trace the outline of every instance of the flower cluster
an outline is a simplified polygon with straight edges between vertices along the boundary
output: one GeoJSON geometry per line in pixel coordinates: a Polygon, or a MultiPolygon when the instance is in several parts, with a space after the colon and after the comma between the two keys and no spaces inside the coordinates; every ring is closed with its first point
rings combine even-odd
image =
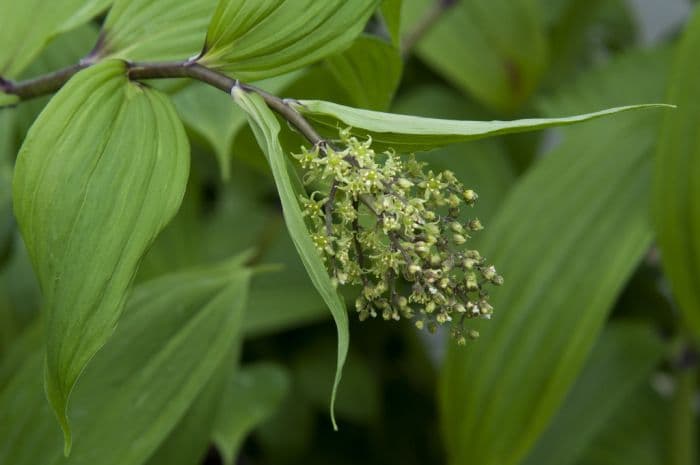
{"type": "Polygon", "coordinates": [[[483,229],[479,220],[460,221],[460,207],[474,205],[478,194],[463,186],[450,171],[441,172],[425,171],[425,164],[417,161],[413,156],[400,157],[392,151],[377,153],[371,147],[371,139],[362,141],[350,135],[350,130],[341,130],[337,145],[322,144],[294,156],[305,171],[304,182],[320,188],[300,201],[312,228],[312,239],[337,284],[358,284],[363,288],[355,303],[360,320],[380,316],[386,320],[413,319],[417,328],[434,332],[438,325],[450,324],[452,335],[459,344],[465,344],[467,339],[479,337],[477,331],[464,329],[465,320],[472,318],[490,318],[493,309],[488,300],[487,285],[502,285],[503,279],[478,252],[465,247],[471,233],[483,229]]]}

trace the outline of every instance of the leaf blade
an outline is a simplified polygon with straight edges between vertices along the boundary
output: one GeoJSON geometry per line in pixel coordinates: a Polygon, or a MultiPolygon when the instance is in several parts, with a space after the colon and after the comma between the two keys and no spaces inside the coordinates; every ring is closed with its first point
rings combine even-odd
{"type": "Polygon", "coordinates": [[[325,126],[326,131],[336,131],[339,123],[349,126],[357,133],[363,136],[371,136],[376,142],[385,146],[393,147],[400,151],[414,151],[427,150],[453,143],[461,142],[499,135],[537,130],[583,122],[620,113],[648,108],[670,108],[674,106],[663,104],[629,105],[570,117],[529,119],[509,121],[462,121],[389,114],[359,109],[324,101],[312,100],[303,100],[294,106],[298,111],[325,126]]]}
{"type": "Polygon", "coordinates": [[[92,67],[76,75],[52,100],[29,131],[18,157],[13,184],[13,199],[16,216],[45,296],[46,328],[46,377],[47,395],[66,434],[66,447],[70,446],[70,431],[66,414],[68,399],[75,383],[89,361],[111,335],[122,310],[132,280],[142,256],[158,234],[177,211],[183,196],[189,170],[189,148],[184,131],[170,103],[165,96],[129,83],[123,62],[109,61],[92,67]]]}
{"type": "Polygon", "coordinates": [[[204,65],[227,73],[239,79],[254,81],[282,74],[312,63],[347,47],[356,36],[360,34],[370,16],[379,4],[378,0],[358,0],[351,2],[336,0],[317,2],[310,0],[266,0],[262,2],[247,2],[243,0],[220,0],[209,27],[205,47],[198,61],[204,65]]]}
{"type": "Polygon", "coordinates": [[[694,78],[698,69],[696,57],[700,41],[700,11],[696,11],[687,28],[675,59],[669,92],[669,101],[679,104],[679,109],[665,118],[655,159],[654,192],[652,206],[659,247],[662,253],[662,264],[670,282],[673,293],[678,302],[683,318],[696,339],[700,338],[700,292],[697,287],[700,276],[700,205],[697,201],[700,191],[700,162],[700,142],[697,137],[697,122],[700,117],[700,106],[698,102],[700,87],[694,78]]]}
{"type": "Polygon", "coordinates": [[[232,94],[235,100],[248,115],[249,121],[258,142],[268,159],[281,200],[285,219],[291,238],[314,285],[330,310],[336,323],[338,339],[337,367],[332,391],[330,412],[333,425],[337,430],[334,411],[337,390],[339,385],[349,346],[349,323],[345,305],[342,298],[333,285],[320,256],[311,240],[297,199],[300,192],[295,187],[289,172],[286,158],[278,140],[280,126],[275,117],[267,107],[261,97],[256,94],[248,94],[239,87],[234,87],[232,94]]]}

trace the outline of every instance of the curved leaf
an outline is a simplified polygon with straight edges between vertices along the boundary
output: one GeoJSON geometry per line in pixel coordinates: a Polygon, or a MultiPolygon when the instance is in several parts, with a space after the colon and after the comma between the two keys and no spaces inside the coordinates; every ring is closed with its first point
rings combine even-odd
{"type": "Polygon", "coordinates": [[[367,21],[378,5],[379,0],[323,0],[262,0],[258,1],[236,0],[220,0],[207,34],[206,44],[198,61],[206,66],[217,69],[243,80],[257,80],[282,74],[320,60],[349,46],[353,39],[361,33],[367,21]]]}
{"type": "Polygon", "coordinates": [[[441,381],[442,424],[451,464],[512,465],[520,461],[550,421],[582,366],[618,293],[650,244],[651,238],[646,205],[649,177],[648,154],[654,139],[654,114],[630,114],[613,121],[581,128],[525,175],[502,206],[481,246],[482,251],[504,274],[507,284],[492,297],[496,321],[475,323],[483,337],[467,350],[451,346],[441,381]]]}
{"type": "MultiPolygon", "coordinates": [[[[17,78],[26,67],[33,61],[52,38],[61,33],[85,23],[105,9],[112,0],[54,0],[49,2],[42,0],[28,0],[20,2],[13,0],[0,0],[0,45],[0,76],[7,78],[17,78]]],[[[0,106],[6,103],[2,93],[0,93],[0,106]]]]}
{"type": "Polygon", "coordinates": [[[674,296],[677,300],[686,323],[694,333],[696,339],[700,339],[700,142],[698,138],[698,122],[700,118],[700,82],[697,78],[700,68],[697,58],[700,45],[700,10],[698,10],[690,23],[677,55],[670,87],[670,101],[679,105],[678,110],[666,115],[656,156],[653,204],[654,220],[664,269],[670,281],[674,296]]]}
{"type": "Polygon", "coordinates": [[[290,382],[287,372],[280,367],[270,364],[258,364],[241,369],[228,379],[224,392],[213,433],[213,440],[222,456],[225,465],[233,465],[240,447],[247,434],[259,424],[267,419],[276,409],[288,391],[290,382]]]}
{"type": "Polygon", "coordinates": [[[608,109],[592,113],[559,118],[535,119],[525,119],[510,121],[463,121],[428,118],[371,111],[339,105],[331,102],[315,100],[303,100],[294,105],[298,111],[323,125],[326,133],[337,134],[337,128],[341,125],[350,126],[355,134],[372,137],[373,141],[384,146],[392,147],[401,152],[426,150],[454,143],[499,135],[529,131],[573,124],[628,111],[649,108],[664,108],[673,106],[662,104],[634,105],[608,109]]]}
{"type": "Polygon", "coordinates": [[[0,422],[0,462],[16,465],[92,465],[141,465],[147,460],[178,424],[224,362],[242,333],[242,320],[250,274],[241,264],[246,257],[238,257],[225,263],[169,275],[138,286],[130,300],[115,335],[96,356],[77,386],[70,412],[75,431],[75,445],[69,458],[64,458],[60,446],[60,434],[41,388],[42,351],[34,351],[5,390],[0,393],[0,418],[9,420],[0,422]]]}
{"type": "Polygon", "coordinates": [[[46,333],[46,393],[66,433],[66,447],[70,446],[70,433],[66,413],[68,399],[74,384],[89,361],[111,335],[120,315],[140,259],[157,235],[176,213],[184,194],[189,168],[188,142],[174,109],[165,96],[128,81],[123,62],[108,61],[80,72],[52,99],[30,130],[18,156],[13,183],[14,210],[43,291],[46,333]]]}
{"type": "Polygon", "coordinates": [[[185,60],[195,55],[200,51],[206,36],[206,27],[216,6],[216,0],[116,0],[104,24],[101,39],[94,52],[93,58],[114,57],[137,61],[156,61],[185,60]]]}
{"type": "Polygon", "coordinates": [[[349,324],[345,305],[342,298],[334,286],[322,260],[313,243],[302,215],[301,209],[297,199],[303,188],[293,179],[287,159],[278,139],[280,127],[276,117],[257,94],[249,94],[235,86],[231,93],[235,100],[248,115],[249,123],[260,146],[263,150],[269,162],[279,194],[287,227],[293,242],[314,285],[331,311],[337,327],[338,339],[337,367],[331,397],[331,418],[334,426],[337,430],[334,412],[334,407],[337,390],[341,377],[349,346],[349,324]]]}

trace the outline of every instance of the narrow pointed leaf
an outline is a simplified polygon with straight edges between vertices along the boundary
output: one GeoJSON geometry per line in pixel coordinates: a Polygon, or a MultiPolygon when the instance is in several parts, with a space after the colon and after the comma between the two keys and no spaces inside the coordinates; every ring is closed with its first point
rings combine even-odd
{"type": "Polygon", "coordinates": [[[289,162],[278,140],[280,127],[276,117],[257,94],[248,94],[236,86],[232,92],[234,99],[248,115],[250,125],[260,146],[268,159],[279,194],[287,227],[293,242],[314,285],[331,311],[337,327],[338,341],[337,367],[331,397],[331,417],[333,424],[337,429],[334,412],[334,406],[337,390],[341,377],[349,346],[349,323],[345,305],[342,298],[334,286],[322,260],[313,243],[304,220],[298,200],[303,188],[290,170],[289,162]]]}
{"type": "Polygon", "coordinates": [[[213,440],[222,456],[225,465],[233,465],[246,435],[258,425],[272,415],[288,391],[290,382],[289,377],[284,369],[271,364],[259,364],[244,368],[229,377],[224,391],[213,434],[213,440]]]}
{"type": "Polygon", "coordinates": [[[608,116],[623,112],[651,108],[663,108],[671,106],[662,104],[634,105],[607,109],[592,113],[559,118],[524,119],[511,121],[465,121],[438,119],[378,112],[349,107],[330,102],[314,100],[302,100],[295,107],[299,111],[323,126],[327,134],[337,133],[338,126],[350,126],[354,133],[361,136],[371,136],[375,142],[383,146],[392,147],[401,152],[426,150],[454,143],[499,135],[537,130],[558,126],[563,126],[608,116]]]}
{"type": "Polygon", "coordinates": [[[649,155],[654,139],[654,113],[622,115],[611,124],[595,124],[572,133],[563,144],[541,161],[516,185],[496,216],[480,248],[503,273],[507,283],[492,296],[496,313],[493,321],[477,323],[482,338],[467,350],[451,346],[441,381],[442,425],[451,464],[512,465],[520,462],[550,421],[579,372],[619,292],[650,244],[652,235],[648,222],[646,204],[649,192],[649,155]]]}
{"type": "MultiPolygon", "coordinates": [[[[41,0],[30,0],[19,2],[12,0],[0,0],[0,57],[0,76],[7,78],[18,78],[21,73],[38,55],[51,39],[60,33],[67,31],[88,21],[106,8],[111,0],[55,0],[48,2],[41,0]]],[[[5,103],[2,93],[0,93],[0,107],[5,103]]]]}
{"type": "Polygon", "coordinates": [[[698,136],[700,116],[700,82],[697,78],[700,68],[697,58],[700,45],[700,9],[697,10],[687,29],[678,52],[670,85],[669,101],[677,104],[679,109],[666,115],[656,156],[653,204],[654,220],[664,269],[670,281],[674,296],[678,303],[686,323],[693,332],[696,338],[700,339],[700,143],[698,136]]]}
{"type": "Polygon", "coordinates": [[[308,0],[263,0],[259,1],[235,0],[220,0],[207,33],[206,45],[199,60],[203,65],[214,68],[243,80],[257,80],[281,74],[305,66],[346,48],[363,30],[367,21],[378,5],[379,0],[326,0],[322,1],[308,0]]]}
{"type": "Polygon", "coordinates": [[[43,350],[32,351],[21,369],[0,394],[0,418],[9,420],[0,422],[0,463],[58,465],[143,465],[185,417],[188,410],[203,393],[240,338],[250,272],[241,267],[245,257],[238,257],[225,263],[165,276],[141,285],[135,290],[115,335],[96,356],[77,386],[70,411],[75,431],[75,445],[69,458],[62,456],[60,433],[43,393],[41,382],[43,350]]]}
{"type": "Polygon", "coordinates": [[[189,166],[188,142],[174,109],[164,95],[129,82],[123,62],[109,61],[78,73],[51,101],[29,131],[18,157],[13,184],[14,210],[43,292],[46,333],[46,393],[66,434],[66,445],[71,445],[66,413],[68,398],[76,381],[89,361],[114,331],[140,260],[159,232],[177,212],[185,190],[189,166]]]}
{"type": "Polygon", "coordinates": [[[185,60],[194,56],[200,51],[206,36],[206,29],[216,5],[216,0],[116,0],[113,5],[103,27],[102,37],[96,48],[94,58],[115,57],[138,61],[156,61],[185,60]]]}

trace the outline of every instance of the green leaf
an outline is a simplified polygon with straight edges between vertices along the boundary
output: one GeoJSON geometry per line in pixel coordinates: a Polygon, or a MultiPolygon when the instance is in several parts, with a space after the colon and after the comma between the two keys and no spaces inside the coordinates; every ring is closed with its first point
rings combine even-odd
{"type": "Polygon", "coordinates": [[[663,267],[669,279],[674,296],[678,303],[686,324],[693,332],[696,339],[700,338],[700,233],[700,204],[697,200],[700,196],[700,142],[697,133],[700,116],[700,82],[695,78],[700,70],[700,65],[697,60],[697,52],[700,45],[700,10],[698,10],[689,24],[677,54],[670,85],[669,100],[678,104],[678,110],[666,115],[656,156],[653,203],[654,223],[662,256],[663,267]]]}
{"type": "Polygon", "coordinates": [[[87,364],[114,331],[140,260],[157,235],[176,213],[184,194],[189,168],[188,142],[173,107],[164,95],[130,82],[122,62],[108,61],[80,72],[52,99],[30,130],[18,156],[13,183],[14,210],[43,292],[46,332],[46,388],[48,398],[66,434],[66,447],[70,448],[70,431],[66,414],[68,399],[76,381],[87,364]]]}
{"type": "MultiPolygon", "coordinates": [[[[239,130],[245,126],[246,118],[229,99],[222,95],[220,91],[202,83],[193,83],[175,95],[173,101],[185,125],[211,146],[219,162],[223,179],[228,180],[230,176],[230,168],[233,149],[233,141],[239,130]]],[[[296,74],[289,74],[257,83],[255,84],[271,93],[276,94],[296,78],[296,74]]]]}
{"type": "MultiPolygon", "coordinates": [[[[547,63],[547,46],[543,14],[536,0],[471,0],[456,2],[443,13],[435,24],[426,31],[415,50],[419,57],[457,87],[473,95],[477,100],[495,110],[502,112],[511,112],[519,107],[536,88],[547,63]]],[[[412,31],[434,9],[436,2],[432,0],[405,0],[403,8],[403,30],[412,31]]]]}
{"type": "MultiPolygon", "coordinates": [[[[112,2],[108,0],[57,0],[49,2],[42,0],[28,0],[20,2],[12,0],[0,0],[0,45],[0,76],[7,78],[17,78],[21,73],[38,55],[45,46],[57,35],[85,23],[105,9],[112,2]]],[[[0,93],[0,106],[6,104],[4,97],[0,93]]]]}
{"type": "Polygon", "coordinates": [[[102,38],[93,54],[95,60],[106,57],[114,57],[137,61],[160,61],[185,60],[195,55],[200,51],[206,36],[206,29],[216,6],[216,0],[189,0],[185,2],[178,0],[115,0],[103,27],[102,38]]]}
{"type": "Polygon", "coordinates": [[[241,340],[237,339],[234,343],[234,347],[230,355],[226,356],[207,384],[190,406],[188,410],[164,442],[161,443],[157,451],[151,456],[146,465],[189,465],[201,463],[205,457],[210,446],[211,438],[218,412],[223,405],[222,398],[227,380],[231,377],[238,375],[238,360],[240,356],[241,340]]]}
{"type": "Polygon", "coordinates": [[[394,46],[398,47],[400,45],[401,35],[401,13],[403,0],[382,0],[381,8],[380,11],[390,37],[394,46]]]}
{"type": "Polygon", "coordinates": [[[20,100],[18,96],[12,94],[8,94],[1,92],[0,93],[0,108],[6,106],[11,106],[17,104],[20,100]]]}
{"type": "Polygon", "coordinates": [[[499,135],[529,131],[573,124],[628,111],[649,108],[661,108],[673,106],[661,104],[633,105],[620,107],[569,117],[541,119],[525,119],[510,121],[461,121],[392,114],[365,110],[340,105],[330,102],[314,100],[302,100],[294,105],[297,110],[324,126],[325,132],[332,135],[337,133],[337,128],[343,125],[352,127],[353,133],[362,137],[371,136],[373,141],[384,146],[395,148],[399,152],[406,152],[426,150],[455,143],[499,135]]]}
{"type": "Polygon", "coordinates": [[[154,453],[182,419],[240,338],[250,272],[241,267],[246,256],[213,266],[166,276],[142,285],[135,290],[115,335],[96,356],[77,385],[70,413],[75,432],[75,444],[70,458],[63,458],[59,432],[44,395],[41,383],[43,356],[42,350],[34,351],[7,387],[0,394],[0,417],[7,420],[0,423],[0,462],[16,465],[88,465],[98,463],[102,465],[141,465],[154,453]]]}
{"type": "Polygon", "coordinates": [[[481,333],[481,339],[466,350],[451,346],[441,379],[440,397],[443,426],[450,464],[513,465],[520,461],[546,427],[581,368],[618,293],[649,246],[652,235],[648,223],[646,203],[649,185],[649,154],[655,134],[653,113],[621,115],[615,120],[580,128],[526,174],[514,188],[490,226],[480,246],[483,255],[502,271],[507,283],[494,294],[495,320],[473,324],[481,333]]]}
{"type": "Polygon", "coordinates": [[[213,433],[213,439],[223,459],[225,465],[233,465],[243,442],[247,434],[273,414],[288,391],[290,382],[287,372],[280,367],[272,364],[257,364],[242,369],[228,378],[213,433]]]}
{"type": "Polygon", "coordinates": [[[636,323],[613,323],[604,330],[584,368],[561,408],[522,465],[569,465],[578,463],[587,448],[606,427],[608,423],[633,394],[649,383],[650,375],[664,355],[664,346],[650,327],[636,323]]]}
{"type": "Polygon", "coordinates": [[[256,94],[248,94],[236,86],[232,92],[234,99],[248,115],[250,125],[269,162],[279,194],[287,227],[293,242],[314,285],[331,311],[337,327],[338,341],[337,367],[331,397],[330,413],[334,428],[338,429],[335,420],[334,407],[337,391],[349,346],[349,323],[344,302],[334,286],[322,260],[311,239],[297,199],[303,188],[293,179],[288,160],[279,143],[280,126],[275,116],[267,107],[261,97],[256,94]]]}
{"type": "Polygon", "coordinates": [[[358,38],[349,49],[342,53],[330,56],[324,64],[340,86],[351,96],[354,105],[371,110],[385,110],[389,105],[401,79],[403,64],[401,57],[397,49],[384,41],[364,34],[358,38]]]}
{"type": "Polygon", "coordinates": [[[667,450],[668,446],[667,442],[670,404],[649,386],[644,385],[628,396],[624,403],[606,423],[603,429],[599,432],[578,463],[580,465],[664,465],[668,464],[667,450]]]}
{"type": "Polygon", "coordinates": [[[328,0],[321,2],[313,0],[266,0],[255,2],[243,0],[220,0],[207,34],[206,44],[198,61],[204,65],[224,72],[238,79],[253,81],[282,74],[320,60],[349,46],[353,39],[361,33],[367,21],[378,5],[379,0],[328,0]]]}

